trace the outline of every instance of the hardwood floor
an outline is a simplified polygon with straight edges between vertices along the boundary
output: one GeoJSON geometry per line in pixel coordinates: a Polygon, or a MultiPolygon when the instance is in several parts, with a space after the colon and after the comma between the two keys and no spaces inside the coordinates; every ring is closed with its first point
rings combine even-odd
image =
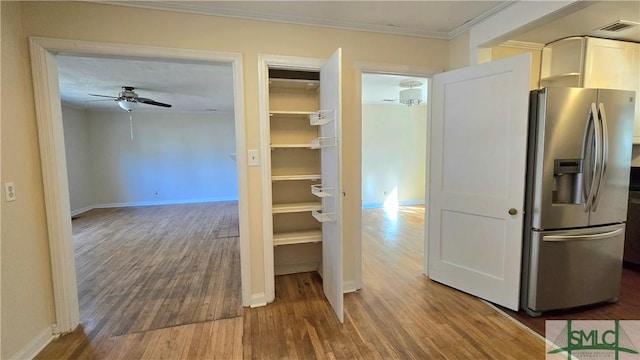
{"type": "MultiPolygon", "coordinates": [[[[81,327],[71,335],[60,338],[58,347],[74,348],[69,359],[81,354],[103,354],[103,344],[109,348],[113,337],[221,319],[236,318],[242,315],[238,231],[238,211],[236,202],[100,209],[94,209],[73,220],[73,230],[80,309],[81,327]]],[[[40,354],[42,358],[67,358],[51,355],[46,351],[40,354]]]]}
{"type": "Polygon", "coordinates": [[[327,302],[323,299],[321,281],[316,273],[308,273],[276,277],[276,302],[265,307],[245,310],[243,349],[245,359],[438,359],[521,359],[544,358],[544,342],[475,298],[429,280],[422,274],[423,232],[424,209],[420,207],[402,207],[397,215],[397,220],[378,209],[363,211],[363,290],[345,295],[345,324],[339,324],[327,302]]]}
{"type": "MultiPolygon", "coordinates": [[[[363,290],[345,295],[345,324],[339,324],[323,294],[321,279],[317,273],[304,273],[276,277],[276,301],[264,307],[243,309],[241,317],[166,328],[117,336],[120,326],[103,323],[80,329],[52,343],[39,355],[39,359],[176,359],[180,358],[257,359],[535,359],[545,358],[543,341],[476,298],[431,281],[421,274],[424,208],[403,206],[397,214],[397,219],[379,209],[366,210],[363,214],[363,290]],[[99,327],[112,329],[97,331],[99,327]]],[[[114,294],[114,298],[127,299],[127,293],[119,297],[114,294]]],[[[137,234],[144,237],[144,231],[137,234]]]]}
{"type": "Polygon", "coordinates": [[[145,359],[242,359],[242,317],[231,318],[179,326],[99,339],[89,339],[87,334],[80,328],[48,345],[35,359],[120,359],[124,360],[145,359]]]}

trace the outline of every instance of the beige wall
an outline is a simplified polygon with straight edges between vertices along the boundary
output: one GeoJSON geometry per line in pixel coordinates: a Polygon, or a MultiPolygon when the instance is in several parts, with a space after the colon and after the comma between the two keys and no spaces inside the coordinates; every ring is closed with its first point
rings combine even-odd
{"type": "MultiPolygon", "coordinates": [[[[359,172],[360,122],[354,115],[360,102],[355,96],[360,79],[355,79],[354,62],[384,63],[446,68],[448,64],[448,41],[254,21],[113,6],[101,4],[76,2],[36,2],[10,3],[2,2],[2,69],[11,69],[11,77],[2,77],[2,102],[11,102],[11,107],[2,106],[2,180],[11,178],[16,184],[18,202],[2,204],[2,326],[11,325],[12,333],[2,331],[2,358],[14,353],[40,332],[43,326],[52,323],[52,296],[41,177],[27,41],[27,36],[34,36],[124,43],[181,48],[235,52],[243,54],[244,86],[247,148],[260,148],[258,103],[258,53],[326,58],[338,47],[343,47],[343,112],[344,167],[343,184],[346,192],[344,213],[345,249],[345,279],[352,279],[355,275],[354,261],[355,240],[360,230],[351,225],[359,223],[361,189],[359,172]],[[9,153],[15,157],[5,159],[9,153]]],[[[263,275],[261,187],[260,168],[252,167],[248,169],[250,233],[251,293],[260,293],[264,290],[263,275]]]]}
{"type": "MultiPolygon", "coordinates": [[[[491,60],[496,60],[517,55],[524,53],[532,53],[532,63],[530,77],[530,89],[537,89],[539,86],[540,68],[542,51],[538,50],[511,46],[496,46],[489,49],[491,60]]],[[[448,70],[452,70],[470,65],[469,31],[461,34],[449,42],[449,49],[448,70]]]]}
{"type": "Polygon", "coordinates": [[[4,360],[15,354],[29,342],[46,331],[54,321],[50,263],[45,220],[44,200],[35,115],[33,91],[31,82],[28,46],[21,28],[20,3],[1,1],[2,60],[1,97],[1,182],[14,181],[17,201],[9,202],[2,201],[1,238],[1,307],[2,347],[0,357],[4,360]]]}
{"type": "Polygon", "coordinates": [[[469,65],[470,63],[469,33],[469,30],[452,39],[449,43],[448,50],[449,48],[448,70],[458,69],[469,65]]]}
{"type": "Polygon", "coordinates": [[[384,104],[362,104],[362,175],[363,179],[362,200],[363,207],[380,207],[393,192],[394,187],[397,192],[397,199],[400,204],[408,204],[423,203],[425,199],[425,175],[427,142],[426,135],[428,112],[427,103],[423,103],[418,106],[411,106],[384,104]]]}
{"type": "Polygon", "coordinates": [[[526,53],[531,53],[532,55],[531,71],[530,76],[530,89],[537,89],[539,86],[540,71],[541,59],[542,51],[540,50],[521,48],[508,46],[496,46],[491,49],[491,54],[492,60],[496,60],[521,54],[526,53]]]}

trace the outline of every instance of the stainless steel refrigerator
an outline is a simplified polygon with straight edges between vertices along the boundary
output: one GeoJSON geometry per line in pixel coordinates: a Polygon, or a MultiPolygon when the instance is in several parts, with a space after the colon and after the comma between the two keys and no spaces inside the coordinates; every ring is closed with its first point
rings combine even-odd
{"type": "Polygon", "coordinates": [[[635,95],[632,91],[575,88],[545,88],[531,92],[526,194],[521,306],[529,315],[539,316],[542,312],[616,300],[619,295],[621,278],[632,142],[635,95]]]}

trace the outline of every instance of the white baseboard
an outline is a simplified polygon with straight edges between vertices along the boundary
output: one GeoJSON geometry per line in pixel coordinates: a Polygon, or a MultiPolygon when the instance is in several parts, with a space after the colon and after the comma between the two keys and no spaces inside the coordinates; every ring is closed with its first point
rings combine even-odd
{"type": "MultiPolygon", "coordinates": [[[[397,204],[400,206],[407,206],[424,205],[426,201],[422,200],[409,200],[405,201],[401,201],[397,204]]],[[[369,203],[363,203],[362,205],[362,209],[382,208],[384,207],[384,203],[378,202],[373,202],[369,203]]]]}
{"type": "Polygon", "coordinates": [[[238,201],[238,198],[228,198],[216,198],[194,199],[178,200],[156,201],[125,202],[121,203],[111,203],[95,204],[71,211],[71,216],[73,217],[93,209],[107,208],[126,207],[144,206],[165,205],[187,204],[200,203],[214,202],[231,201],[238,201]]]}
{"type": "Polygon", "coordinates": [[[79,209],[73,210],[71,212],[71,216],[74,217],[90,210],[94,209],[95,207],[94,205],[90,205],[79,209]]]}
{"type": "Polygon", "coordinates": [[[263,292],[261,293],[253,294],[251,295],[251,299],[250,308],[265,306],[267,305],[266,296],[267,295],[263,292]]]}
{"type": "Polygon", "coordinates": [[[363,203],[362,205],[362,209],[366,209],[381,208],[383,207],[383,203],[379,203],[375,202],[376,203],[363,203]]]}
{"type": "Polygon", "coordinates": [[[47,327],[39,334],[14,355],[9,357],[11,359],[17,359],[21,360],[26,359],[32,359],[47,345],[57,337],[52,334],[52,327],[47,327]]]}
{"type": "Polygon", "coordinates": [[[104,208],[125,207],[146,206],[165,205],[186,204],[203,203],[212,202],[235,201],[239,200],[236,198],[201,198],[199,199],[189,199],[177,200],[155,201],[141,201],[133,202],[111,203],[94,204],[91,208],[104,208]]]}
{"type": "Polygon", "coordinates": [[[203,198],[199,199],[188,199],[178,200],[156,201],[145,201],[133,202],[115,203],[97,204],[93,206],[96,208],[102,208],[125,207],[143,206],[166,205],[184,204],[203,203],[212,202],[233,201],[237,201],[237,198],[203,198]]]}
{"type": "Polygon", "coordinates": [[[422,205],[426,204],[424,200],[409,200],[407,201],[403,201],[399,202],[399,206],[409,206],[422,205]]]}
{"type": "Polygon", "coordinates": [[[346,293],[356,292],[356,291],[360,289],[356,286],[356,284],[355,280],[351,280],[347,281],[344,281],[343,284],[343,292],[346,293]]]}

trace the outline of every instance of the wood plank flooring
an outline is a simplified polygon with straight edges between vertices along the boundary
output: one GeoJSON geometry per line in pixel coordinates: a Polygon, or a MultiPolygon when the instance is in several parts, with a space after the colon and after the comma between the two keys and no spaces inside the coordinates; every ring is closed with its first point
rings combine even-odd
{"type": "MultiPolygon", "coordinates": [[[[422,258],[424,209],[420,207],[402,207],[395,217],[379,209],[365,210],[363,218],[363,290],[345,295],[345,323],[340,325],[323,295],[321,280],[317,273],[304,273],[276,277],[276,301],[264,307],[243,309],[241,317],[140,332],[116,336],[121,332],[118,324],[90,324],[52,343],[39,355],[39,359],[202,359],[207,358],[230,359],[519,359],[544,359],[544,342],[478,299],[431,281],[421,274],[422,258]],[[101,327],[111,330],[96,331],[101,327]]],[[[126,302],[129,294],[114,295],[112,308],[119,302],[126,302]]]]}
{"type": "Polygon", "coordinates": [[[402,207],[396,217],[378,209],[364,210],[363,222],[363,290],[345,295],[345,324],[339,324],[328,303],[323,299],[321,280],[315,272],[276,277],[276,301],[263,308],[245,309],[244,335],[243,344],[245,359],[523,359],[544,358],[544,342],[489,307],[480,300],[431,281],[421,274],[422,264],[424,207],[402,207]]]}
{"type": "MultiPolygon", "coordinates": [[[[108,350],[113,338],[128,334],[143,333],[152,330],[238,317],[242,315],[237,202],[212,203],[102,209],[94,209],[72,220],[80,309],[81,327],[71,335],[61,338],[59,347],[73,349],[68,358],[91,357],[92,351],[102,355],[104,344],[108,350]]],[[[41,358],[67,358],[50,354],[44,351],[41,358]]],[[[155,339],[140,335],[140,340],[155,339]]]]}

